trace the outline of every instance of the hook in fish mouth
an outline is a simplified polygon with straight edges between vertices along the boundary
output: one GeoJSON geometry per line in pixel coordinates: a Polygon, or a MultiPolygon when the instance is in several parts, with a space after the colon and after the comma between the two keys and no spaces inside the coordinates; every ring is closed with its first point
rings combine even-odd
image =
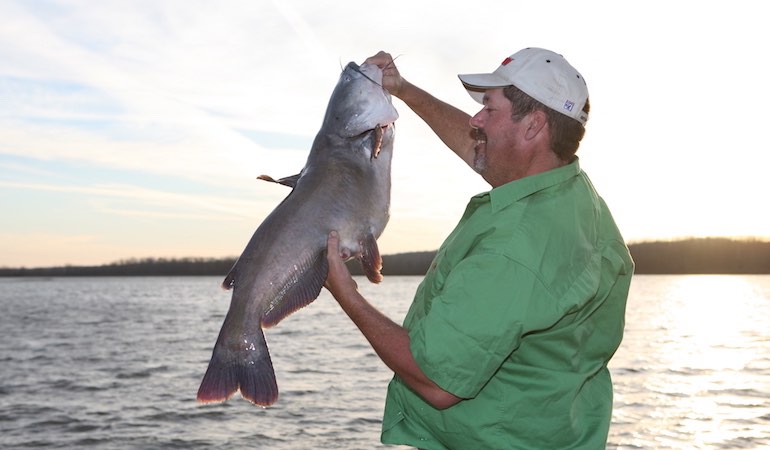
{"type": "Polygon", "coordinates": [[[383,132],[383,127],[378,124],[374,129],[374,144],[371,155],[370,160],[377,158],[380,152],[381,148],[384,131],[383,132]]]}
{"type": "Polygon", "coordinates": [[[382,124],[378,124],[373,128],[360,133],[357,137],[363,137],[372,133],[372,147],[370,156],[370,160],[373,160],[378,157],[381,150],[382,143],[385,132],[387,128],[393,125],[392,121],[391,123],[382,124]]]}

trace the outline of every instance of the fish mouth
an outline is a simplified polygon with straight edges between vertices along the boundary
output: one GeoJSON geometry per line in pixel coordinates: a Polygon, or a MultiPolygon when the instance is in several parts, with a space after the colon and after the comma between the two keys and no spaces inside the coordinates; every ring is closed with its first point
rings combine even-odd
{"type": "Polygon", "coordinates": [[[347,139],[355,139],[373,133],[375,133],[380,136],[384,135],[386,132],[391,134],[395,127],[395,120],[390,120],[393,118],[386,114],[379,114],[378,117],[374,117],[370,118],[370,121],[363,121],[363,123],[354,123],[346,126],[340,136],[347,139]]]}
{"type": "Polygon", "coordinates": [[[348,75],[344,81],[351,83],[357,83],[340,107],[345,107],[336,114],[340,117],[349,117],[345,124],[341,134],[346,137],[351,138],[374,132],[378,137],[387,132],[388,136],[392,135],[394,122],[398,119],[398,114],[392,104],[390,94],[382,85],[382,71],[378,66],[366,63],[359,65],[354,62],[349,62],[345,69],[348,75]]]}
{"type": "Polygon", "coordinates": [[[369,128],[353,137],[361,137],[369,134],[373,132],[379,135],[383,134],[390,128],[395,126],[395,122],[390,122],[386,123],[380,124],[379,123],[375,125],[371,128],[369,128]]]}

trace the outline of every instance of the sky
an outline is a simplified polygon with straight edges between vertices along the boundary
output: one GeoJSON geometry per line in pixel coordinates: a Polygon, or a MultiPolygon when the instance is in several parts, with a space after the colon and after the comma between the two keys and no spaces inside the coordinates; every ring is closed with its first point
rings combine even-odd
{"type": "MultiPolygon", "coordinates": [[[[0,267],[35,267],[102,264],[134,258],[237,257],[261,221],[289,193],[286,187],[255,180],[262,173],[278,178],[300,172],[342,67],[383,50],[393,54],[403,77],[472,115],[480,108],[464,91],[456,74],[493,71],[505,57],[524,47],[544,47],[562,54],[588,81],[592,113],[578,153],[583,168],[609,206],[627,242],[712,236],[770,238],[769,179],[770,155],[766,135],[770,104],[768,45],[770,34],[761,1],[717,1],[573,2],[476,1],[469,3],[394,1],[389,2],[290,0],[212,1],[179,0],[84,1],[0,0],[0,267]]],[[[379,241],[381,254],[435,250],[458,221],[469,198],[490,188],[440,142],[406,105],[394,99],[398,112],[393,167],[391,219],[379,241]]]]}

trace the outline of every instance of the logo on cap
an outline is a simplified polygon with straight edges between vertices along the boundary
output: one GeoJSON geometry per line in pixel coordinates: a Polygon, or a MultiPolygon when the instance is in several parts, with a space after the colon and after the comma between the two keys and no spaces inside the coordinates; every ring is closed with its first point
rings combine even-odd
{"type": "Polygon", "coordinates": [[[563,108],[568,111],[572,111],[574,106],[574,102],[568,100],[566,101],[565,102],[563,108]]]}

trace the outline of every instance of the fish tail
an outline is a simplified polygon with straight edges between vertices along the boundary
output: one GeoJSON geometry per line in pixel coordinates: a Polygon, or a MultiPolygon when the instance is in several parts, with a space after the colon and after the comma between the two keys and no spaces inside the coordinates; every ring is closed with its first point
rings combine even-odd
{"type": "Polygon", "coordinates": [[[264,340],[264,336],[260,330],[259,335],[260,339],[252,341],[248,339],[243,341],[243,345],[235,351],[230,350],[224,345],[217,343],[207,370],[202,381],[197,394],[197,400],[202,403],[214,403],[223,402],[227,400],[239,391],[244,399],[261,406],[268,406],[274,403],[278,397],[278,389],[272,363],[264,340]]]}

